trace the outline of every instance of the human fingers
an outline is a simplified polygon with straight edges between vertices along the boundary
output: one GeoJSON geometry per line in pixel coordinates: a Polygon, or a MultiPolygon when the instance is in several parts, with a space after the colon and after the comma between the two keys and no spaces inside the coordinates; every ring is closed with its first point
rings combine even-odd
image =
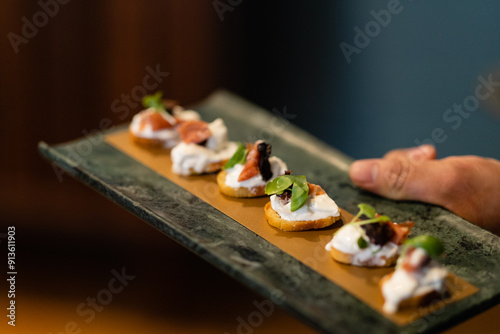
{"type": "Polygon", "coordinates": [[[500,161],[473,156],[450,157],[439,160],[421,160],[417,163],[401,152],[397,152],[390,157],[383,159],[373,159],[356,161],[351,165],[350,176],[354,183],[361,188],[395,200],[416,200],[442,206],[470,221],[495,233],[500,235],[500,214],[498,208],[500,196],[500,161]]]}
{"type": "Polygon", "coordinates": [[[435,159],[437,154],[434,146],[426,144],[423,145],[409,148],[397,149],[390,151],[384,155],[384,159],[408,158],[410,161],[417,162],[425,160],[431,160],[435,159]]]}
{"type": "Polygon", "coordinates": [[[451,175],[446,164],[443,164],[436,160],[413,160],[406,155],[393,155],[392,157],[383,159],[370,159],[357,161],[352,164],[350,170],[350,176],[353,182],[359,187],[385,197],[397,200],[417,200],[442,205],[444,202],[445,192],[448,186],[451,175]]]}
{"type": "Polygon", "coordinates": [[[460,216],[500,236],[500,212],[498,209],[500,202],[500,161],[493,159],[474,156],[462,156],[442,159],[441,162],[447,166],[448,173],[447,177],[448,181],[440,204],[460,216]]]}

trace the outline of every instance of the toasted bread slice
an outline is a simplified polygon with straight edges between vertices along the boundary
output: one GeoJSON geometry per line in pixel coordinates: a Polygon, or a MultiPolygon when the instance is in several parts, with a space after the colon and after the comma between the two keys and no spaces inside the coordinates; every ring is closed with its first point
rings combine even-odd
{"type": "Polygon", "coordinates": [[[251,188],[247,188],[243,187],[234,188],[229,186],[225,183],[227,172],[223,170],[218,174],[217,178],[217,182],[222,193],[232,197],[244,198],[253,197],[259,197],[265,195],[265,185],[260,186],[251,188]]]}
{"type": "Polygon", "coordinates": [[[141,146],[156,149],[162,149],[169,150],[170,148],[171,147],[167,147],[166,142],[163,140],[158,139],[154,138],[148,138],[140,137],[136,135],[131,131],[129,131],[133,143],[134,143],[141,146]]]}
{"type": "MultiPolygon", "coordinates": [[[[353,264],[353,261],[354,255],[352,254],[345,253],[333,247],[331,249],[331,255],[333,259],[339,262],[347,264],[353,264]]],[[[371,265],[368,263],[363,265],[363,266],[370,267],[387,267],[395,265],[397,261],[399,255],[397,254],[393,256],[385,259],[386,261],[385,265],[381,266],[377,265],[371,265]]]]}
{"type": "Polygon", "coordinates": [[[332,225],[336,221],[340,219],[340,215],[336,217],[331,216],[323,219],[308,221],[291,221],[283,219],[280,216],[272,207],[269,201],[265,206],[265,216],[268,223],[272,226],[284,231],[300,231],[314,229],[318,229],[326,227],[332,225]]]}
{"type": "MultiPolygon", "coordinates": [[[[410,298],[401,301],[398,306],[398,309],[408,308],[412,308],[422,307],[430,305],[433,301],[443,299],[441,298],[447,295],[446,291],[442,292],[433,290],[426,293],[410,297],[410,298]]],[[[385,283],[390,280],[394,272],[386,275],[380,280],[379,285],[380,290],[382,291],[382,288],[385,283]]]]}
{"type": "Polygon", "coordinates": [[[202,173],[198,173],[193,169],[191,168],[189,171],[190,174],[187,176],[192,176],[206,174],[214,173],[219,172],[222,168],[227,162],[229,160],[222,160],[224,161],[217,162],[213,162],[208,164],[205,168],[202,173]]]}

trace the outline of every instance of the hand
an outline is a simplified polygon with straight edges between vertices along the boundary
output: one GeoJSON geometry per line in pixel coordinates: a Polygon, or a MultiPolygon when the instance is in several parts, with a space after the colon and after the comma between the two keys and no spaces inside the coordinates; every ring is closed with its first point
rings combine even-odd
{"type": "Polygon", "coordinates": [[[353,182],[361,188],[395,200],[413,200],[425,202],[442,206],[475,224],[500,235],[500,161],[474,156],[454,156],[436,160],[436,149],[430,145],[424,145],[417,147],[390,151],[381,159],[370,159],[357,161],[352,164],[350,170],[350,176],[353,182]]]}

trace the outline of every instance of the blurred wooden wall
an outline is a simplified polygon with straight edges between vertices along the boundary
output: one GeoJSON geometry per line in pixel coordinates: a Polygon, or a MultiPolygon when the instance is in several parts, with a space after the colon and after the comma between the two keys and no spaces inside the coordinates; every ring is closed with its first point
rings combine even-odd
{"type": "Polygon", "coordinates": [[[204,97],[218,87],[227,85],[228,79],[238,76],[237,57],[228,57],[224,49],[231,33],[220,20],[211,3],[206,1],[160,0],[138,1],[133,0],[71,1],[53,10],[58,12],[25,44],[19,44],[17,54],[8,38],[9,32],[22,36],[23,16],[33,23],[33,16],[42,10],[37,1],[3,0],[0,15],[2,38],[0,46],[0,149],[2,160],[0,167],[0,215],[4,223],[19,223],[36,228],[57,228],[62,224],[72,224],[72,231],[82,234],[82,229],[92,233],[94,224],[106,229],[100,222],[110,219],[123,219],[122,211],[72,180],[66,175],[60,184],[51,166],[37,154],[37,142],[41,140],[54,144],[82,137],[86,131],[98,130],[101,119],[108,118],[115,124],[126,122],[141,108],[132,109],[122,120],[123,113],[112,112],[112,103],[124,94],[130,94],[134,87],[142,86],[147,67],[170,73],[158,86],[170,97],[175,98],[185,104],[192,103],[204,97]]]}
{"type": "MultiPolygon", "coordinates": [[[[20,322],[37,328],[30,331],[59,332],[67,321],[75,318],[75,308],[88,296],[92,296],[108,282],[110,269],[125,267],[138,278],[86,331],[91,333],[137,332],[145,328],[158,332],[210,333],[233,332],[238,324],[235,319],[255,311],[252,302],[263,297],[251,293],[124,210],[68,176],[60,183],[52,167],[37,153],[37,143],[41,140],[54,144],[75,139],[99,127],[101,119],[109,118],[116,124],[129,121],[138,108],[122,119],[112,109],[113,102],[142,84],[147,66],[171,73],[158,87],[168,95],[184,104],[194,103],[218,87],[226,87],[270,109],[288,104],[292,113],[298,113],[316,102],[319,89],[328,97],[326,71],[313,71],[303,61],[308,54],[321,55],[329,45],[309,38],[308,31],[321,13],[328,16],[323,7],[297,2],[291,16],[283,2],[255,3],[244,1],[221,21],[209,0],[72,0],[60,6],[56,15],[15,53],[8,37],[9,33],[22,34],[23,17],[30,21],[41,10],[38,0],[0,0],[0,235],[4,236],[7,225],[15,225],[18,234],[19,282],[20,322]],[[305,87],[315,94],[298,94],[305,87]],[[304,36],[297,42],[294,35],[299,33],[304,36]],[[289,44],[279,44],[288,35],[289,44]]],[[[310,333],[309,329],[278,310],[259,329],[259,333],[310,333]]],[[[313,63],[321,70],[321,60],[313,63]]]]}

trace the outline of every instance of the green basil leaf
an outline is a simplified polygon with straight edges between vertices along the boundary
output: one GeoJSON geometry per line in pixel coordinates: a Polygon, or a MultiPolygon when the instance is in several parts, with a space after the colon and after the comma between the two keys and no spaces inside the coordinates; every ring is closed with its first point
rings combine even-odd
{"type": "Polygon", "coordinates": [[[232,168],[237,164],[242,164],[246,162],[247,150],[245,145],[244,145],[240,142],[238,142],[238,147],[234,154],[233,155],[224,166],[223,169],[228,169],[232,168]]]}
{"type": "Polygon", "coordinates": [[[265,192],[267,195],[280,194],[281,194],[293,184],[294,180],[291,176],[287,175],[283,175],[278,177],[267,183],[265,188],[265,192]]]}
{"type": "Polygon", "coordinates": [[[166,111],[162,101],[163,92],[159,91],[152,95],[146,95],[142,100],[142,105],[146,108],[153,108],[157,110],[158,111],[166,111]]]}
{"type": "Polygon", "coordinates": [[[403,245],[407,248],[409,246],[417,247],[422,248],[426,251],[429,256],[434,257],[440,256],[444,250],[444,246],[442,242],[438,239],[430,235],[423,235],[410,239],[406,240],[403,245]]]}
{"type": "Polygon", "coordinates": [[[293,183],[300,187],[303,191],[307,192],[309,191],[309,187],[307,183],[306,177],[303,175],[299,175],[297,176],[292,176],[293,183]]]}
{"type": "Polygon", "coordinates": [[[292,189],[291,204],[291,211],[293,212],[299,209],[304,205],[307,200],[309,191],[309,189],[307,186],[307,181],[306,183],[306,187],[308,188],[304,188],[301,182],[295,183],[295,181],[292,189]]]}
{"type": "Polygon", "coordinates": [[[306,177],[303,175],[297,176],[283,175],[267,183],[265,190],[266,195],[278,194],[277,195],[281,194],[292,186],[291,207],[291,212],[295,211],[302,207],[307,200],[309,192],[309,187],[307,183],[306,177]]]}
{"type": "Polygon", "coordinates": [[[368,243],[363,237],[359,237],[358,241],[357,242],[358,245],[360,249],[363,249],[368,247],[368,243]]]}

